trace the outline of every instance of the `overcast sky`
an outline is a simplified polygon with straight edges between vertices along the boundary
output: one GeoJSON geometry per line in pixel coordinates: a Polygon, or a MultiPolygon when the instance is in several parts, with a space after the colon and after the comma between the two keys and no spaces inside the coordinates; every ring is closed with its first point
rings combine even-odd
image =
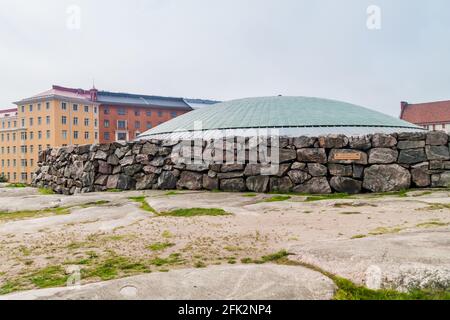
{"type": "Polygon", "coordinates": [[[278,95],[314,96],[341,100],[363,105],[398,117],[400,101],[418,102],[450,99],[450,1],[446,0],[341,0],[95,0],[38,0],[0,0],[0,108],[11,107],[13,102],[49,89],[52,84],[90,89],[94,78],[97,89],[146,94],[227,100],[244,97],[278,95]],[[368,18],[372,28],[377,26],[377,15],[367,14],[369,5],[377,5],[381,10],[381,29],[368,29],[367,24],[368,18]],[[82,11],[77,19],[77,7],[82,11]]]}

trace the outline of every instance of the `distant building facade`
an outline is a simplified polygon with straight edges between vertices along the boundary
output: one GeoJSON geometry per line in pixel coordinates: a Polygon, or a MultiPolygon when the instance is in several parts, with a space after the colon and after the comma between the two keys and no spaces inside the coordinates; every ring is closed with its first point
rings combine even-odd
{"type": "Polygon", "coordinates": [[[37,163],[39,152],[45,148],[133,140],[142,132],[146,131],[180,115],[202,106],[209,106],[216,101],[198,100],[106,92],[95,89],[87,90],[53,86],[50,90],[16,102],[17,108],[11,108],[4,110],[0,110],[0,174],[8,178],[10,182],[25,182],[29,183],[37,163]]]}
{"type": "Polygon", "coordinates": [[[444,131],[450,134],[450,101],[440,101],[438,102],[434,102],[415,104],[411,104],[407,102],[401,102],[401,113],[400,118],[425,128],[432,131],[444,131]]]}

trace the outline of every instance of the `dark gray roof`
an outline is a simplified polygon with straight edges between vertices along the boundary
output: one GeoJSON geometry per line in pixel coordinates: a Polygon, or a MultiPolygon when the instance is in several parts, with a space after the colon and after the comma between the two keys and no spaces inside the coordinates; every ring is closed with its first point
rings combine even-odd
{"type": "Polygon", "coordinates": [[[158,106],[172,108],[181,108],[191,110],[193,109],[185,102],[183,98],[166,97],[158,96],[141,95],[124,93],[116,93],[104,91],[99,91],[98,93],[97,102],[102,104],[123,105],[148,106],[158,106]]]}

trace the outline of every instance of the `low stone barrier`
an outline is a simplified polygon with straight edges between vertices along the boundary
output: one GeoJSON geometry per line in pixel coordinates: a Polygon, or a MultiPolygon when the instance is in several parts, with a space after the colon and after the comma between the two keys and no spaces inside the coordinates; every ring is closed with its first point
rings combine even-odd
{"type": "Polygon", "coordinates": [[[218,152],[217,142],[205,141],[198,143],[178,141],[164,141],[156,140],[68,147],[46,150],[40,153],[38,167],[33,177],[33,186],[51,188],[57,193],[70,194],[105,191],[110,189],[131,190],[157,189],[162,190],[176,189],[268,192],[292,192],[316,194],[325,194],[335,192],[355,194],[362,192],[386,192],[418,187],[450,187],[450,167],[449,136],[442,132],[416,132],[418,133],[379,134],[351,137],[336,135],[317,137],[280,138],[274,150],[270,141],[260,140],[255,144],[251,139],[234,138],[225,150],[218,152]],[[241,158],[242,150],[247,156],[256,151],[258,162],[241,158]],[[277,158],[270,164],[265,163],[275,149],[277,158]],[[237,160],[225,162],[221,159],[237,160]],[[270,166],[273,172],[267,173],[270,166]]]}

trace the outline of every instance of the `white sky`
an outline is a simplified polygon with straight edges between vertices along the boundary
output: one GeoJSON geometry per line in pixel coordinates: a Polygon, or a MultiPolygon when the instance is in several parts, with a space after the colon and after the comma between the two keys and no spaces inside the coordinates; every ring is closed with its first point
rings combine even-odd
{"type": "Polygon", "coordinates": [[[127,0],[38,0],[0,0],[0,108],[11,107],[13,102],[48,89],[53,84],[90,89],[94,77],[97,88],[104,90],[148,94],[226,100],[245,97],[275,95],[302,95],[336,99],[363,105],[398,117],[400,101],[418,102],[450,99],[450,1],[446,0],[340,0],[127,0]],[[381,7],[381,30],[369,30],[366,25],[368,16],[366,11],[370,4],[381,7]],[[80,29],[73,30],[67,27],[69,16],[66,11],[70,5],[78,5],[81,10],[80,29]]]}

